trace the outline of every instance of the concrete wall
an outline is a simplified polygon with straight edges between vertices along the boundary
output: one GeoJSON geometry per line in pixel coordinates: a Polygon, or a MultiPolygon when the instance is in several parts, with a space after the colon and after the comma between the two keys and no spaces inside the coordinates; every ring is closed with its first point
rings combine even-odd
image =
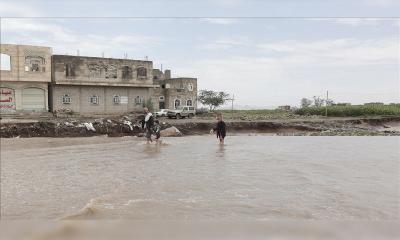
{"type": "Polygon", "coordinates": [[[54,103],[53,111],[64,108],[68,108],[76,112],[84,113],[111,114],[113,113],[118,114],[140,109],[144,103],[136,104],[135,99],[138,95],[144,102],[153,97],[153,88],[157,87],[153,82],[153,63],[149,61],[134,60],[76,56],[60,55],[53,55],[52,60],[52,99],[54,103]],[[124,97],[128,99],[127,103],[114,104],[113,99],[115,95],[124,97]],[[62,103],[62,98],[65,94],[69,94],[72,100],[70,104],[66,104],[62,103]],[[94,104],[90,103],[90,98],[95,95],[98,96],[99,104],[94,104]],[[141,76],[140,69],[145,69],[147,76],[141,76]]]}
{"type": "Polygon", "coordinates": [[[15,105],[15,112],[11,109],[7,110],[8,109],[1,109],[2,114],[3,113],[13,113],[24,112],[23,105],[22,106],[23,100],[23,90],[29,88],[38,88],[44,90],[45,108],[44,112],[49,110],[48,95],[48,85],[47,83],[35,82],[5,82],[1,81],[0,84],[0,89],[7,88],[12,89],[13,93],[11,97],[14,98],[13,102],[15,105]]]}
{"type": "Polygon", "coordinates": [[[48,47],[33,46],[23,45],[0,44],[1,53],[9,55],[11,58],[11,70],[7,71],[1,70],[1,81],[15,81],[19,82],[23,81],[30,82],[51,82],[51,59],[52,49],[48,47]],[[31,57],[38,57],[43,59],[43,64],[40,65],[40,71],[33,72],[28,69],[24,69],[30,65],[27,63],[31,57]]]}
{"type": "Polygon", "coordinates": [[[197,78],[173,78],[164,80],[163,86],[166,86],[164,91],[166,108],[170,109],[174,109],[174,103],[177,98],[181,101],[181,105],[186,105],[188,99],[192,100],[192,106],[197,107],[197,78]],[[191,90],[189,87],[190,84],[193,88],[191,90]]]}
{"type": "Polygon", "coordinates": [[[11,90],[12,94],[8,95],[1,94],[1,101],[0,108],[2,113],[11,113],[27,111],[27,110],[23,108],[23,95],[24,89],[33,88],[37,88],[43,90],[44,96],[44,109],[40,111],[49,111],[48,94],[48,84],[51,80],[51,60],[52,48],[47,47],[23,45],[1,44],[0,49],[2,54],[7,54],[10,58],[10,70],[0,70],[0,86],[2,89],[7,88],[6,92],[11,90]],[[6,109],[8,103],[4,101],[9,99],[9,97],[13,101],[9,103],[16,107],[6,109]],[[31,68],[33,62],[37,67],[37,71],[31,71],[36,68],[31,68]]]}
{"type": "Polygon", "coordinates": [[[124,59],[117,59],[79,56],[59,55],[52,55],[53,71],[52,82],[66,82],[95,83],[123,84],[144,85],[149,85],[153,84],[153,64],[151,61],[147,61],[124,59]],[[140,68],[145,68],[148,76],[138,76],[138,72],[140,68]],[[124,69],[126,68],[130,69],[129,74],[124,74],[124,69]],[[109,69],[115,68],[116,78],[112,73],[115,71],[109,69]],[[98,69],[98,73],[94,73],[93,69],[98,69]]]}
{"type": "Polygon", "coordinates": [[[136,105],[135,99],[138,95],[145,101],[153,96],[153,90],[149,88],[125,87],[95,86],[52,85],[53,112],[62,109],[70,109],[75,112],[93,114],[119,114],[142,109],[142,103],[136,105]],[[127,97],[128,101],[127,103],[114,104],[113,99],[115,95],[127,97]],[[71,98],[71,104],[64,104],[62,101],[62,97],[67,93],[71,98]],[[90,103],[90,97],[94,95],[98,96],[99,102],[98,104],[94,104],[90,103]]]}

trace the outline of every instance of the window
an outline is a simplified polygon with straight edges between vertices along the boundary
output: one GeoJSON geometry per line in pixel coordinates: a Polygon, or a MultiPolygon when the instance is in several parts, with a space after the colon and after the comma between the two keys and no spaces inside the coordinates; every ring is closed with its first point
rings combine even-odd
{"type": "Polygon", "coordinates": [[[100,66],[99,66],[96,64],[90,64],[88,65],[89,73],[89,77],[94,78],[100,78],[101,76],[101,70],[100,66]]]}
{"type": "Polygon", "coordinates": [[[140,78],[146,78],[147,76],[147,69],[144,67],[141,67],[137,68],[137,77],[140,78]]]}
{"type": "Polygon", "coordinates": [[[142,104],[143,102],[143,97],[139,96],[138,95],[135,99],[135,104],[138,105],[142,104]]]}
{"type": "Polygon", "coordinates": [[[164,96],[160,96],[159,99],[159,101],[164,101],[165,100],[164,96]]]}
{"type": "Polygon", "coordinates": [[[37,63],[32,63],[31,68],[31,70],[29,71],[38,72],[39,70],[39,64],[37,63]]]}
{"type": "Polygon", "coordinates": [[[174,103],[175,110],[176,109],[180,106],[180,100],[178,99],[176,99],[174,103]]]}
{"type": "Polygon", "coordinates": [[[9,71],[11,70],[11,57],[9,55],[1,53],[1,57],[0,62],[1,60],[0,70],[9,71]]]}
{"type": "Polygon", "coordinates": [[[45,68],[44,63],[45,65],[45,60],[43,57],[39,56],[27,56],[25,59],[25,71],[36,72],[45,72],[45,68]]]}
{"type": "Polygon", "coordinates": [[[132,79],[132,68],[131,68],[128,66],[123,66],[122,69],[122,79],[132,79]]]}
{"type": "Polygon", "coordinates": [[[114,65],[110,65],[106,67],[105,77],[108,78],[117,78],[117,69],[114,65]]]}
{"type": "Polygon", "coordinates": [[[120,104],[121,102],[121,97],[117,95],[113,96],[113,103],[116,104],[120,104]]]}
{"type": "Polygon", "coordinates": [[[71,96],[70,98],[69,94],[65,94],[62,98],[62,103],[65,104],[70,104],[71,102],[71,96]]]}
{"type": "Polygon", "coordinates": [[[192,106],[192,100],[188,99],[190,100],[187,100],[187,104],[186,105],[188,106],[192,106]]]}
{"type": "Polygon", "coordinates": [[[98,105],[99,101],[99,97],[95,95],[94,94],[91,98],[90,96],[90,103],[96,105],[98,105]]]}
{"type": "Polygon", "coordinates": [[[188,84],[188,91],[193,91],[193,84],[189,83],[191,84],[188,84]]]}
{"type": "Polygon", "coordinates": [[[66,77],[71,77],[75,76],[75,70],[74,66],[70,63],[67,63],[65,68],[66,70],[66,77]]]}

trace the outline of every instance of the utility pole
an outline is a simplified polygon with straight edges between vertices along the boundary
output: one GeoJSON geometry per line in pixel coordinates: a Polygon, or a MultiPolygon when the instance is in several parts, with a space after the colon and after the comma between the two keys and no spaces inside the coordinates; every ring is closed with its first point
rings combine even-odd
{"type": "Polygon", "coordinates": [[[327,89],[326,95],[325,110],[326,110],[325,113],[326,117],[328,117],[328,103],[329,93],[327,89]]]}
{"type": "Polygon", "coordinates": [[[235,99],[234,95],[233,93],[232,98],[226,99],[231,101],[231,116],[233,120],[233,109],[234,107],[233,108],[234,104],[233,106],[234,102],[235,99]]]}

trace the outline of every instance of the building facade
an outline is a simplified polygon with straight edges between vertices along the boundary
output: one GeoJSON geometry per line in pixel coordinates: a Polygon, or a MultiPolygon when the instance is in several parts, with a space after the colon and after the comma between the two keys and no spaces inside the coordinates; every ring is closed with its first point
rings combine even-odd
{"type": "Polygon", "coordinates": [[[0,44],[1,54],[0,87],[0,113],[5,114],[9,113],[28,112],[46,112],[49,110],[48,97],[48,84],[51,80],[51,61],[52,49],[48,47],[22,45],[0,44]]]}
{"type": "Polygon", "coordinates": [[[68,110],[83,114],[120,114],[140,110],[145,106],[152,105],[154,110],[167,108],[174,109],[184,105],[197,107],[197,78],[172,78],[170,70],[161,71],[153,68],[153,62],[146,60],[137,60],[65,55],[52,55],[52,49],[48,47],[1,44],[1,54],[0,109],[2,113],[35,112],[54,112],[68,110]]]}
{"type": "Polygon", "coordinates": [[[195,78],[181,77],[171,78],[171,71],[166,69],[164,73],[156,68],[153,72],[154,80],[155,83],[161,87],[154,92],[155,97],[158,98],[158,109],[175,109],[181,106],[193,106],[197,109],[197,79],[195,78]]]}
{"type": "Polygon", "coordinates": [[[134,110],[143,108],[144,104],[150,100],[155,101],[153,94],[154,90],[160,86],[153,84],[152,67],[152,61],[147,61],[91,57],[74,56],[64,55],[52,55],[52,81],[50,85],[51,98],[51,110],[56,111],[64,109],[69,109],[75,112],[82,113],[100,113],[108,114],[129,112],[134,110]]]}

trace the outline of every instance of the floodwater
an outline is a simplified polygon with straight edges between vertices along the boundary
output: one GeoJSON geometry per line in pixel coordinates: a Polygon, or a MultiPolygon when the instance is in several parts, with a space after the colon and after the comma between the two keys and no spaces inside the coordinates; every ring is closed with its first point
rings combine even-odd
{"type": "Polygon", "coordinates": [[[239,135],[227,137],[225,145],[220,145],[213,136],[195,136],[176,138],[165,138],[161,145],[145,144],[142,139],[134,137],[113,138],[101,137],[79,138],[55,138],[1,139],[1,209],[2,219],[110,219],[157,220],[298,220],[306,219],[331,220],[399,220],[399,137],[288,137],[239,135]]]}

